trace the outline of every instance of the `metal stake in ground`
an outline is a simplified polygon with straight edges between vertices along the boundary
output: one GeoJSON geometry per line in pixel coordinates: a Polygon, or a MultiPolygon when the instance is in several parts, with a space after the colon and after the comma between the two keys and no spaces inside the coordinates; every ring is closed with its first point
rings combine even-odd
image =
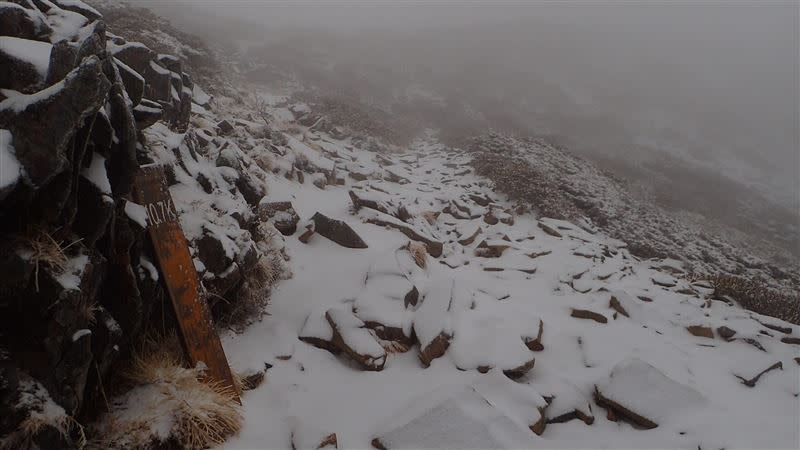
{"type": "Polygon", "coordinates": [[[148,220],[148,232],[152,242],[158,264],[168,290],[179,327],[179,334],[185,354],[192,365],[205,364],[207,377],[236,389],[232,374],[219,338],[213,327],[210,311],[206,303],[199,297],[199,283],[187,242],[180,225],[162,167],[154,164],[142,167],[135,181],[136,201],[146,208],[148,220]]]}

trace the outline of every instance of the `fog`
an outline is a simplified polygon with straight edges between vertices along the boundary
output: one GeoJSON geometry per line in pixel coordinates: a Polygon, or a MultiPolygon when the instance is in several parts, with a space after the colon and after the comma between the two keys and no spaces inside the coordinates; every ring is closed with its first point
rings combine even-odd
{"type": "Polygon", "coordinates": [[[216,2],[198,1],[142,2],[182,26],[221,45],[246,46],[252,60],[289,67],[305,75],[308,81],[376,103],[408,93],[410,87],[445,100],[453,117],[455,104],[468,111],[460,129],[480,133],[483,126],[553,137],[578,152],[595,157],[633,163],[672,156],[718,172],[762,192],[785,205],[797,208],[800,204],[798,116],[800,93],[799,7],[796,1],[607,2],[488,2],[270,2],[246,1],[216,2]]]}

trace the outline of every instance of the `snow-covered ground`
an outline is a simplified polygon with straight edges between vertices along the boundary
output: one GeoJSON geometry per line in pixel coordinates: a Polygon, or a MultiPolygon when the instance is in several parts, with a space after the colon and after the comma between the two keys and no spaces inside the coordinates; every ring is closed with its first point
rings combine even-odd
{"type": "MultiPolygon", "coordinates": [[[[798,448],[800,415],[800,346],[794,344],[800,328],[708,297],[713,289],[683,279],[674,261],[636,260],[621,242],[567,222],[535,217],[491,191],[488,181],[473,174],[465,154],[442,147],[432,133],[401,153],[376,154],[303,127],[304,137],[289,140],[285,155],[273,154],[275,167],[289,167],[300,158],[325,171],[333,167],[346,184],[317,187],[307,175],[304,181],[269,173],[267,202],[290,201],[303,221],[318,213],[346,222],[369,247],[364,249],[345,248],[316,233],[307,244],[298,240],[305,228],[284,239],[294,278],[281,282],[273,292],[268,316],[241,334],[224,336],[224,347],[232,366],[240,371],[268,368],[265,384],[243,396],[245,423],[242,432],[224,445],[232,449],[290,448],[294,443],[312,448],[335,432],[339,448],[370,448],[374,441],[391,448],[453,448],[497,446],[509,448],[798,448]],[[298,339],[304,334],[331,340],[333,321],[342,326],[344,342],[361,353],[375,353],[374,341],[389,349],[382,371],[365,371],[344,352],[336,355],[298,339]],[[433,253],[443,244],[441,257],[428,256],[424,269],[406,249],[410,239],[396,227],[407,227],[433,253]],[[425,367],[420,352],[439,336],[450,344],[425,367]],[[780,360],[782,369],[765,373],[753,387],[746,386],[738,376],[748,380],[780,360]],[[396,331],[393,343],[374,336],[391,329],[396,331]],[[630,425],[630,417],[640,417],[657,427],[630,425]],[[354,197],[371,204],[355,211],[354,197]],[[597,402],[617,407],[609,415],[597,402]],[[419,292],[415,301],[407,301],[413,287],[419,292]],[[363,320],[376,330],[360,328],[363,320]]],[[[272,117],[290,118],[290,111],[275,106],[272,117]]]]}

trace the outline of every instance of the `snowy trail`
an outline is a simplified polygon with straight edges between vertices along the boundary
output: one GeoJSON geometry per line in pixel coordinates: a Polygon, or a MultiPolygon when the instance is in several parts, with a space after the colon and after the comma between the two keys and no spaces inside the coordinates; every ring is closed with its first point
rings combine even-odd
{"type": "MultiPolygon", "coordinates": [[[[636,261],[619,242],[564,222],[514,212],[513,205],[499,197],[467,166],[468,156],[448,152],[432,137],[418,142],[404,155],[377,155],[312,132],[312,144],[294,141],[287,160],[301,153],[317,166],[336,167],[346,174],[346,185],[317,188],[307,178],[303,184],[275,175],[270,181],[269,201],[290,201],[303,220],[318,212],[347,223],[370,246],[365,249],[346,249],[317,234],[305,245],[295,235],[285,238],[294,278],[281,283],[273,293],[268,316],[242,334],[224,336],[224,345],[232,366],[241,371],[272,365],[262,386],[244,396],[245,425],[240,435],[227,442],[225,448],[291,448],[292,441],[311,443],[336,432],[339,448],[369,448],[373,439],[431,409],[430,396],[504,376],[496,369],[483,376],[479,371],[495,367],[509,373],[521,363],[535,358],[535,366],[509,386],[498,380],[495,389],[511,399],[519,385],[530,398],[553,399],[545,411],[548,420],[579,409],[595,418],[590,426],[579,420],[548,424],[540,436],[525,428],[536,418],[500,400],[495,409],[521,426],[526,441],[510,440],[508,446],[562,448],[792,448],[798,445],[800,375],[798,346],[780,342],[786,334],[766,328],[754,319],[788,328],[792,336],[800,335],[800,328],[707,298],[711,290],[671,274],[673,261],[636,261]],[[299,340],[309,314],[321,314],[329,308],[354,310],[359,318],[414,331],[421,343],[430,330],[447,330],[452,337],[446,353],[426,368],[420,360],[418,344],[403,353],[389,353],[382,372],[363,371],[343,354],[337,356],[299,340]],[[427,257],[427,268],[409,267],[397,251],[410,241],[399,230],[364,222],[378,220],[409,226],[428,239],[444,243],[441,258],[427,257]],[[658,427],[644,432],[622,421],[610,421],[593,397],[596,384],[607,397],[658,421],[658,427]],[[379,278],[388,268],[407,272],[404,279],[419,290],[419,305],[397,308],[392,299],[399,277],[379,278]],[[766,374],[753,389],[744,386],[734,374],[748,378],[780,360],[783,368],[766,374]],[[391,213],[385,214],[363,206],[356,214],[349,191],[391,213]],[[536,337],[540,318],[544,326],[541,352],[525,344],[536,337]],[[435,310],[435,297],[450,294],[448,311],[435,310]],[[712,337],[694,336],[688,326],[709,327],[712,337]],[[715,330],[723,325],[737,332],[728,342],[715,330]],[[440,213],[431,224],[422,217],[440,213]],[[588,310],[598,320],[580,318],[588,310]],[[482,231],[469,242],[478,226],[482,231]]],[[[403,433],[386,435],[402,447],[403,433]]]]}

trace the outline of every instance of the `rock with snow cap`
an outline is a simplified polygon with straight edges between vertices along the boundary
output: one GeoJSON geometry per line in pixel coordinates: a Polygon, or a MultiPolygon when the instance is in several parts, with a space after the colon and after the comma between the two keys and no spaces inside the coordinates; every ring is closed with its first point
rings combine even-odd
{"type": "Polygon", "coordinates": [[[324,314],[332,330],[332,342],[365,370],[372,371],[381,371],[386,361],[386,352],[362,321],[351,312],[343,309],[330,309],[324,314]]]}
{"type": "Polygon", "coordinates": [[[348,224],[340,220],[332,219],[318,212],[310,219],[314,222],[315,232],[328,239],[346,248],[361,249],[369,247],[361,238],[348,224]]]}

